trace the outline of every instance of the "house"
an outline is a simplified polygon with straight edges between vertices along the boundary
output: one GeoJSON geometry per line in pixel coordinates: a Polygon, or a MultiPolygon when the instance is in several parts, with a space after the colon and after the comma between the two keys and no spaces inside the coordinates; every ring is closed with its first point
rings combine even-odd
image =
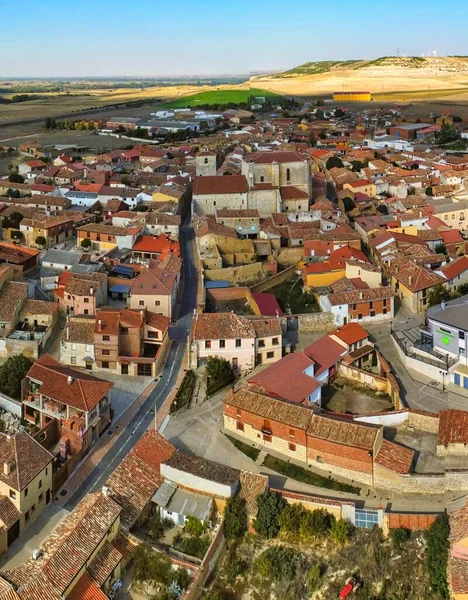
{"type": "Polygon", "coordinates": [[[23,234],[27,245],[32,246],[39,246],[42,248],[50,248],[50,246],[64,242],[73,236],[74,223],[73,219],[68,216],[50,216],[44,215],[43,217],[25,218],[20,222],[20,230],[23,234]]]}
{"type": "Polygon", "coordinates": [[[248,371],[253,369],[256,364],[263,364],[278,360],[282,353],[282,337],[280,324],[278,318],[248,318],[232,313],[199,313],[195,315],[192,327],[190,347],[190,365],[196,369],[200,362],[205,362],[209,356],[215,356],[226,359],[232,366],[234,371],[248,371]]]}
{"type": "Polygon", "coordinates": [[[420,312],[426,310],[428,302],[428,294],[431,288],[446,282],[445,278],[438,274],[409,260],[405,257],[400,256],[391,262],[388,269],[392,286],[396,296],[398,296],[404,306],[414,313],[420,312]]]}
{"type": "Polygon", "coordinates": [[[132,249],[132,256],[135,260],[135,262],[148,262],[152,259],[156,259],[162,256],[174,253],[180,257],[180,246],[179,242],[172,240],[168,234],[162,234],[156,237],[149,235],[143,235],[137,240],[132,249]]]}
{"type": "Polygon", "coordinates": [[[92,315],[87,316],[81,315],[79,316],[68,316],[66,324],[62,334],[60,348],[60,361],[62,364],[84,368],[92,371],[95,360],[94,333],[95,319],[92,315]]]}
{"type": "Polygon", "coordinates": [[[343,189],[352,191],[354,193],[361,193],[372,198],[375,198],[377,194],[376,183],[371,181],[359,179],[359,180],[348,182],[343,184],[343,189]]]}
{"type": "Polygon", "coordinates": [[[234,229],[239,237],[256,238],[260,230],[260,216],[258,210],[254,209],[241,209],[237,210],[227,209],[217,209],[215,212],[215,216],[216,222],[231,228],[234,229]]]}
{"type": "Polygon", "coordinates": [[[452,292],[455,292],[459,286],[468,283],[468,256],[463,256],[445,265],[436,271],[440,275],[446,279],[445,286],[449,288],[452,292]]]}
{"type": "Polygon", "coordinates": [[[180,268],[174,271],[164,267],[163,262],[159,265],[157,263],[141,270],[140,274],[132,281],[130,295],[128,302],[129,308],[141,310],[145,309],[149,312],[172,318],[172,313],[178,290],[180,275],[180,268]]]}
{"type": "Polygon", "coordinates": [[[117,227],[103,223],[90,223],[76,228],[76,244],[77,248],[83,247],[82,244],[85,239],[90,240],[91,244],[88,248],[102,252],[107,252],[115,248],[123,249],[125,248],[129,249],[133,247],[141,232],[141,227],[129,228],[117,227]]]}
{"type": "Polygon", "coordinates": [[[53,456],[25,431],[14,435],[0,434],[0,459],[3,466],[0,472],[0,521],[2,526],[0,530],[0,553],[4,553],[18,537],[32,523],[39,517],[51,500],[53,492],[52,480],[53,470],[53,456]]]}
{"type": "Polygon", "coordinates": [[[107,302],[107,277],[106,273],[94,272],[90,274],[74,273],[70,271],[65,271],[60,274],[57,281],[58,287],[53,291],[58,300],[61,308],[66,314],[79,315],[95,315],[97,308],[107,302]]]}
{"type": "Polygon", "coordinates": [[[61,455],[64,460],[70,455],[79,455],[96,443],[110,422],[111,396],[112,383],[97,378],[86,372],[75,370],[64,366],[47,354],[34,362],[27,374],[23,383],[22,401],[23,407],[23,418],[40,430],[55,421],[57,443],[60,439],[61,455]]]}
{"type": "Polygon", "coordinates": [[[25,273],[36,267],[38,263],[38,258],[41,252],[38,250],[24,246],[0,241],[0,264],[5,263],[22,267],[24,273],[25,273]]]}
{"type": "Polygon", "coordinates": [[[159,351],[166,341],[170,322],[168,317],[151,313],[144,310],[131,310],[127,309],[119,310],[106,309],[97,312],[93,330],[93,343],[95,351],[95,370],[104,370],[125,375],[151,376],[155,377],[160,362],[156,362],[159,351]]]}
{"type": "Polygon", "coordinates": [[[172,240],[179,240],[179,230],[181,223],[181,216],[174,214],[168,214],[164,212],[152,211],[147,214],[145,221],[145,231],[151,235],[156,236],[165,235],[169,235],[172,240]]]}
{"type": "Polygon", "coordinates": [[[346,261],[339,259],[330,259],[317,263],[309,263],[305,265],[302,270],[302,275],[305,287],[309,289],[312,288],[326,286],[339,280],[346,276],[346,261]]]}
{"type": "Polygon", "coordinates": [[[44,268],[61,271],[73,270],[72,268],[81,263],[82,255],[78,253],[64,250],[49,249],[40,259],[42,268],[44,268]]]}
{"type": "Polygon", "coordinates": [[[324,312],[332,312],[336,325],[343,325],[354,321],[371,322],[393,319],[394,313],[394,293],[391,286],[383,286],[372,289],[356,289],[328,295],[320,295],[319,300],[320,306],[324,312]]]}
{"type": "Polygon", "coordinates": [[[394,137],[398,139],[405,140],[413,140],[417,138],[418,131],[426,129],[431,126],[426,123],[412,123],[410,124],[401,124],[390,127],[389,134],[394,137]]]}
{"type": "Polygon", "coordinates": [[[247,180],[244,175],[232,175],[230,176],[195,176],[193,186],[193,209],[194,213],[199,215],[212,214],[219,209],[244,209],[248,208],[248,189],[247,180]]]}

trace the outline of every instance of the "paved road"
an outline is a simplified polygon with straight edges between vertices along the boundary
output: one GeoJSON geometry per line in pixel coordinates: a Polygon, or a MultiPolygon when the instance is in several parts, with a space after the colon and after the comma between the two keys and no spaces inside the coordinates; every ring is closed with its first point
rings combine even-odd
{"type": "Polygon", "coordinates": [[[77,491],[71,496],[65,506],[66,510],[73,510],[81,499],[88,493],[99,490],[111,474],[128,453],[136,444],[147,429],[154,415],[154,410],[159,408],[163,403],[168,393],[176,383],[185,353],[188,333],[190,329],[197,298],[197,285],[198,277],[194,261],[192,241],[194,237],[193,229],[185,225],[181,230],[181,249],[183,261],[183,272],[184,290],[177,324],[171,328],[170,335],[173,342],[159,381],[156,387],[143,404],[127,427],[125,432],[118,443],[114,445],[97,466],[93,469],[77,491]]]}

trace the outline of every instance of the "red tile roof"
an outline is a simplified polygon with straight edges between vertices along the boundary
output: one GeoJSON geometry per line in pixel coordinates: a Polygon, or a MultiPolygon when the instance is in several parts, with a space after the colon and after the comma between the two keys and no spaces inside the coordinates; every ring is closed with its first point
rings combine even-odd
{"type": "Polygon", "coordinates": [[[269,293],[257,292],[251,292],[251,295],[258,307],[262,316],[282,316],[283,313],[280,307],[274,294],[269,293]]]}
{"type": "Polygon", "coordinates": [[[343,326],[330,334],[335,336],[341,340],[349,346],[360,341],[366,340],[369,336],[368,332],[358,323],[350,323],[343,326]]]}
{"type": "Polygon", "coordinates": [[[402,475],[409,474],[415,453],[414,451],[410,449],[390,441],[384,439],[378,452],[375,458],[375,463],[389,470],[402,475]]]}
{"type": "Polygon", "coordinates": [[[298,162],[303,162],[307,160],[307,158],[297,152],[289,151],[261,151],[249,154],[244,157],[244,161],[259,164],[270,164],[275,162],[279,163],[298,162]]]}
{"type": "Polygon", "coordinates": [[[192,340],[199,340],[228,339],[234,339],[238,338],[242,339],[255,338],[255,330],[251,322],[245,317],[228,312],[226,313],[196,313],[192,328],[192,340]]]}
{"type": "Polygon", "coordinates": [[[180,256],[180,246],[179,242],[173,240],[168,236],[162,234],[156,237],[149,235],[144,235],[139,238],[134,245],[132,251],[139,252],[157,253],[159,254],[172,252],[180,256]]]}
{"type": "Polygon", "coordinates": [[[464,444],[468,443],[468,411],[452,409],[442,410],[439,415],[439,424],[437,445],[447,446],[449,444],[464,444]]]}
{"type": "Polygon", "coordinates": [[[85,571],[77,583],[76,583],[71,592],[67,597],[67,600],[107,600],[108,598],[85,571]]]}
{"type": "Polygon", "coordinates": [[[298,199],[300,200],[304,199],[308,199],[308,194],[294,186],[284,186],[280,188],[280,193],[282,200],[294,200],[298,199]]]}
{"type": "Polygon", "coordinates": [[[455,277],[468,270],[468,256],[464,256],[456,260],[449,263],[441,268],[440,271],[448,280],[453,280],[455,277]]]}
{"type": "Polygon", "coordinates": [[[41,383],[39,390],[41,394],[59,402],[85,412],[92,410],[113,387],[112,383],[102,380],[82,371],[78,371],[62,365],[50,356],[46,354],[36,361],[28,371],[27,377],[41,383]]]}
{"type": "Polygon", "coordinates": [[[375,441],[381,427],[372,425],[360,423],[347,419],[334,416],[327,416],[323,414],[314,414],[311,419],[307,433],[311,436],[339,444],[361,448],[369,451],[373,450],[375,441]]]}
{"type": "Polygon", "coordinates": [[[332,271],[336,271],[345,270],[346,266],[346,262],[344,260],[336,259],[332,259],[317,263],[311,263],[304,266],[303,271],[305,275],[317,273],[326,273],[332,271]]]}
{"type": "Polygon", "coordinates": [[[440,233],[441,236],[444,244],[455,243],[459,243],[463,242],[463,238],[459,230],[451,229],[453,230],[449,230],[445,231],[441,230],[440,233]]]}
{"type": "Polygon", "coordinates": [[[338,343],[333,340],[328,336],[324,336],[324,337],[304,349],[303,353],[316,364],[314,375],[319,376],[326,370],[340,362],[341,357],[346,353],[346,350],[338,343]]]}
{"type": "Polygon", "coordinates": [[[335,250],[330,254],[330,258],[335,259],[353,259],[368,263],[370,262],[366,255],[365,255],[363,251],[353,248],[349,246],[343,246],[335,250]]]}

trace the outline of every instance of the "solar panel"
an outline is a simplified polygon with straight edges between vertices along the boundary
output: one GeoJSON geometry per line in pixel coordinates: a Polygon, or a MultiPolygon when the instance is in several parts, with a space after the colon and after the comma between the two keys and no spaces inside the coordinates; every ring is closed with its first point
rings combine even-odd
{"type": "Polygon", "coordinates": [[[133,267],[122,265],[118,265],[114,268],[114,272],[117,274],[123,275],[127,276],[132,277],[134,273],[134,271],[133,267]]]}

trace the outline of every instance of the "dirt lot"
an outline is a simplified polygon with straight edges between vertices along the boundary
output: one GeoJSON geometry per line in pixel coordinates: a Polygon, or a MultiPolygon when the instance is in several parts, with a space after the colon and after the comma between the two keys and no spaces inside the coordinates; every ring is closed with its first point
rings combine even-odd
{"type": "Polygon", "coordinates": [[[338,380],[334,384],[325,386],[322,390],[322,407],[326,410],[333,412],[337,412],[351,414],[362,414],[383,412],[393,410],[393,406],[388,396],[383,394],[362,388],[356,388],[338,380]]]}

